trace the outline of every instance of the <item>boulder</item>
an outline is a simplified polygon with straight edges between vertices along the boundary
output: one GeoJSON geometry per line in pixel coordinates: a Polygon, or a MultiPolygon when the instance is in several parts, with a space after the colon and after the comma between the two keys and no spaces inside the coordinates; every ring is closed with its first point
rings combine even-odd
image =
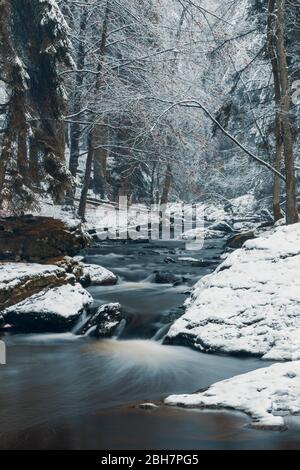
{"type": "Polygon", "coordinates": [[[156,271],[158,272],[154,272],[154,283],[161,284],[177,284],[185,281],[182,277],[168,272],[160,272],[156,271]]]}
{"type": "Polygon", "coordinates": [[[112,337],[117,331],[122,322],[126,322],[125,317],[121,309],[121,305],[118,303],[112,303],[103,305],[97,309],[96,313],[93,314],[88,318],[86,320],[76,332],[77,335],[86,335],[94,337],[98,337],[107,338],[112,337]]]}
{"type": "Polygon", "coordinates": [[[300,256],[300,223],[287,226],[279,227],[261,235],[256,239],[247,241],[243,248],[236,250],[228,256],[215,272],[202,278],[193,289],[192,296],[185,302],[186,312],[170,328],[165,343],[191,346],[205,352],[227,354],[259,356],[268,361],[300,360],[300,280],[299,276],[300,256]]]}
{"type": "Polygon", "coordinates": [[[220,222],[215,222],[215,223],[209,226],[209,229],[214,231],[218,231],[226,233],[233,233],[234,231],[233,229],[227,222],[223,221],[218,221],[220,222]]]}
{"type": "Polygon", "coordinates": [[[164,259],[164,262],[167,264],[172,264],[176,263],[176,259],[175,261],[174,258],[168,257],[164,259]]]}
{"type": "Polygon", "coordinates": [[[138,407],[139,408],[143,410],[146,410],[151,411],[159,409],[159,406],[155,404],[151,403],[141,403],[143,404],[139,404],[138,407]]]}
{"type": "Polygon", "coordinates": [[[103,267],[98,265],[90,264],[86,264],[81,262],[81,257],[76,257],[74,258],[66,256],[68,257],[62,257],[49,260],[50,264],[55,264],[60,267],[64,269],[68,273],[74,275],[77,281],[81,283],[85,287],[90,286],[115,285],[118,281],[118,277],[110,271],[103,267]]]}
{"type": "Polygon", "coordinates": [[[202,227],[200,228],[192,229],[187,231],[182,234],[181,238],[184,240],[190,241],[197,240],[200,242],[206,240],[212,239],[223,238],[225,235],[225,233],[219,230],[214,230],[209,227],[202,227]]]}
{"type": "Polygon", "coordinates": [[[118,281],[118,277],[113,273],[107,269],[101,266],[92,264],[82,264],[83,272],[83,277],[88,281],[89,285],[96,286],[102,286],[115,285],[118,281]]]}
{"type": "Polygon", "coordinates": [[[247,240],[254,239],[256,238],[255,232],[253,231],[248,231],[250,232],[246,232],[235,235],[228,240],[227,242],[227,246],[231,248],[237,249],[242,247],[247,240]]]}
{"type": "Polygon", "coordinates": [[[90,242],[90,237],[84,232],[80,223],[71,225],[63,221],[48,217],[39,217],[27,215],[28,216],[3,218],[0,219],[0,260],[26,261],[43,263],[47,261],[48,259],[67,255],[72,256],[76,254],[82,249],[88,246],[90,242]]]}
{"type": "Polygon", "coordinates": [[[75,278],[60,267],[53,265],[48,265],[21,263],[0,263],[0,311],[5,308],[18,303],[31,296],[47,288],[51,288],[61,286],[70,283],[75,283],[75,278]]]}
{"type": "Polygon", "coordinates": [[[203,260],[190,257],[182,257],[177,259],[182,262],[184,264],[189,265],[193,267],[204,267],[202,268],[214,266],[219,264],[219,260],[214,258],[203,260]]]}
{"type": "Polygon", "coordinates": [[[69,284],[54,288],[45,290],[28,298],[23,301],[4,310],[3,315],[5,323],[11,325],[18,331],[34,333],[49,332],[64,332],[72,329],[78,321],[80,317],[91,305],[93,300],[89,293],[78,283],[73,286],[69,284]]]}

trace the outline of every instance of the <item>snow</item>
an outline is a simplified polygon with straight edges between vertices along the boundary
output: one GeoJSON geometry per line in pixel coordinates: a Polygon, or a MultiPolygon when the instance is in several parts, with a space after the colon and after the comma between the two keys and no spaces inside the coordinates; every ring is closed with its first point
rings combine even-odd
{"type": "Polygon", "coordinates": [[[199,241],[207,239],[222,238],[224,237],[224,232],[213,230],[208,227],[209,228],[200,228],[192,229],[187,231],[182,234],[182,239],[185,240],[193,240],[197,239],[199,241]]]}
{"type": "Polygon", "coordinates": [[[43,199],[39,204],[39,211],[33,211],[33,215],[47,217],[49,217],[60,220],[66,224],[70,228],[82,224],[82,221],[71,212],[66,210],[60,205],[53,204],[49,199],[43,199]]]}
{"type": "Polygon", "coordinates": [[[238,217],[238,216],[243,217],[250,217],[254,215],[256,211],[257,203],[257,202],[254,196],[250,194],[248,194],[232,199],[229,201],[232,206],[232,211],[235,216],[238,217]]]}
{"type": "Polygon", "coordinates": [[[40,292],[15,305],[4,310],[3,314],[4,316],[12,312],[16,315],[36,314],[45,318],[48,315],[53,315],[67,319],[79,315],[88,307],[92,304],[93,300],[90,294],[79,284],[71,285],[70,283],[62,286],[40,292]]]}
{"type": "Polygon", "coordinates": [[[292,226],[279,227],[256,239],[247,241],[243,247],[228,256],[215,272],[203,278],[196,284],[191,298],[186,303],[186,312],[171,328],[166,339],[170,342],[185,343],[204,351],[230,353],[245,353],[261,356],[265,359],[276,360],[300,360],[300,279],[299,275],[300,261],[300,223],[292,226]]]}
{"type": "Polygon", "coordinates": [[[46,25],[51,21],[58,26],[55,27],[60,28],[64,29],[62,30],[68,31],[69,29],[68,25],[56,1],[54,0],[39,0],[40,3],[47,4],[48,8],[48,10],[43,17],[41,21],[41,25],[44,26],[46,25]]]}
{"type": "Polygon", "coordinates": [[[244,412],[248,414],[252,417],[252,426],[257,428],[282,430],[286,428],[283,416],[290,414],[295,414],[300,412],[300,361],[295,361],[282,364],[276,364],[269,367],[257,370],[214,384],[206,391],[189,395],[176,395],[168,397],[165,401],[167,405],[188,407],[195,408],[229,408],[244,412]]]}
{"type": "Polygon", "coordinates": [[[31,263],[0,263],[0,290],[4,290],[16,287],[30,279],[38,278],[43,277],[50,275],[62,275],[66,272],[62,269],[54,265],[43,265],[31,263]]]}
{"type": "Polygon", "coordinates": [[[117,283],[117,277],[112,272],[105,268],[101,266],[90,264],[83,264],[82,262],[83,270],[83,275],[88,277],[89,278],[92,285],[105,285],[117,283]]]}

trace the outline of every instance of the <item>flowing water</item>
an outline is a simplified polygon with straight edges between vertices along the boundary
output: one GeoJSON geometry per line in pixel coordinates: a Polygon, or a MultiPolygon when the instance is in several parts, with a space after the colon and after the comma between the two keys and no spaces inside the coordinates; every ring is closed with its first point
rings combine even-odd
{"type": "Polygon", "coordinates": [[[300,430],[297,419],[290,419],[290,430],[284,433],[259,431],[247,428],[249,420],[244,414],[215,411],[189,411],[164,407],[160,401],[169,394],[191,392],[208,386],[213,382],[266,365],[261,360],[208,355],[183,347],[162,345],[162,340],[174,318],[178,315],[191,287],[199,278],[212,270],[212,266],[205,268],[194,267],[187,261],[179,261],[178,258],[188,256],[216,261],[222,251],[222,240],[209,242],[200,252],[186,253],[183,244],[172,242],[165,243],[129,244],[108,243],[93,247],[87,254],[86,261],[105,266],[119,275],[119,285],[110,287],[93,287],[89,289],[95,300],[95,306],[110,302],[120,302],[127,314],[127,320],[118,331],[118,338],[98,341],[72,334],[14,335],[6,336],[8,365],[0,368],[0,449],[169,449],[300,448],[300,430]],[[153,282],[155,271],[167,272],[184,277],[184,282],[178,285],[164,284],[158,285],[153,282]],[[137,405],[154,400],[160,407],[152,410],[141,409],[137,405]]]}

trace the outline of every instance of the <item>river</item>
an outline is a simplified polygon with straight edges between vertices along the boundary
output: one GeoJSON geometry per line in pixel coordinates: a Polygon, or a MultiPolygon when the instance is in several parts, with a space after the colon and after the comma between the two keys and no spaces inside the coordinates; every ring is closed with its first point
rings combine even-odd
{"type": "Polygon", "coordinates": [[[199,268],[178,259],[192,256],[217,263],[223,248],[223,240],[209,240],[200,252],[186,252],[183,242],[158,242],[138,244],[104,243],[95,246],[88,251],[86,261],[107,267],[119,276],[119,285],[110,287],[93,287],[89,289],[95,300],[95,306],[110,302],[120,302],[128,316],[127,324],[118,339],[96,341],[89,338],[77,337],[71,334],[6,335],[8,365],[0,368],[0,449],[212,449],[281,449],[300,448],[300,427],[296,418],[289,419],[289,430],[283,433],[253,430],[248,427],[250,420],[244,414],[225,411],[209,411],[183,410],[162,406],[162,399],[170,394],[195,391],[207,387],[214,382],[264,366],[264,362],[254,358],[237,358],[205,354],[183,347],[162,345],[162,339],[195,282],[213,269],[213,265],[199,268]],[[152,276],[154,271],[167,272],[184,277],[184,282],[177,285],[155,284],[152,276]],[[150,401],[157,403],[159,407],[148,411],[138,405],[150,401]]]}

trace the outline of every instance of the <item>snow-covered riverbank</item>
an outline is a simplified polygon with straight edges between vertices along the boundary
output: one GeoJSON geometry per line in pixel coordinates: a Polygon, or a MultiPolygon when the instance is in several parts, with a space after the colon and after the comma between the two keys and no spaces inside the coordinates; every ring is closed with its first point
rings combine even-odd
{"type": "Polygon", "coordinates": [[[243,248],[229,255],[214,273],[203,278],[196,284],[191,298],[187,303],[186,314],[174,323],[168,334],[168,342],[188,344],[203,351],[230,353],[245,353],[261,356],[266,359],[279,360],[294,360],[300,358],[300,279],[299,275],[300,259],[300,224],[287,227],[280,227],[254,240],[247,241],[243,248]]]}
{"type": "Polygon", "coordinates": [[[248,373],[213,385],[206,391],[188,395],[174,395],[166,398],[166,404],[194,408],[227,408],[243,411],[253,418],[252,426],[270,429],[281,430],[285,429],[284,415],[300,413],[300,362],[295,360],[300,359],[300,223],[292,226],[278,227],[254,240],[247,241],[243,248],[229,255],[217,270],[199,281],[195,288],[191,299],[187,303],[187,311],[171,328],[168,334],[167,342],[188,344],[202,351],[234,354],[241,353],[260,356],[265,359],[295,361],[275,365],[248,373]]]}
{"type": "Polygon", "coordinates": [[[283,430],[286,428],[284,415],[300,413],[300,361],[295,361],[282,364],[276,364],[269,367],[253,371],[212,385],[207,391],[188,395],[176,395],[168,397],[165,402],[168,405],[185,407],[190,408],[209,408],[220,409],[227,408],[245,412],[252,417],[252,426],[257,428],[279,430],[283,430]]]}

